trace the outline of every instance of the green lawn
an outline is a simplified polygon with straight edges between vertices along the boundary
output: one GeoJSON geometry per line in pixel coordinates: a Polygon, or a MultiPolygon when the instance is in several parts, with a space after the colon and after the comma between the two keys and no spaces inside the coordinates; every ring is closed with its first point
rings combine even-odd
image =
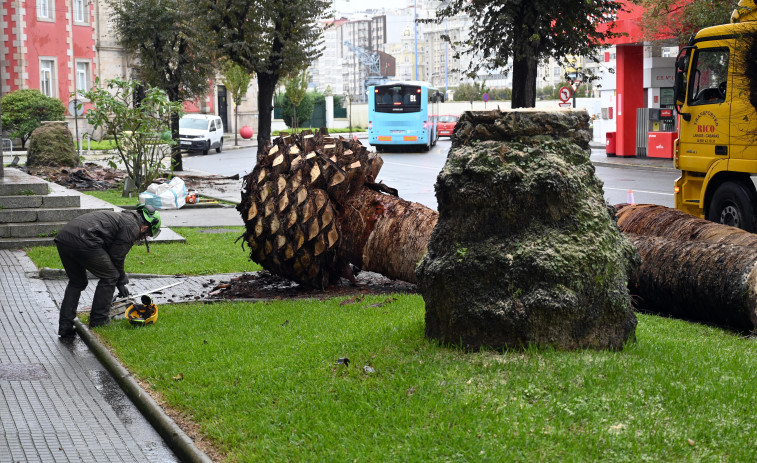
{"type": "MultiPolygon", "coordinates": [[[[196,275],[258,271],[261,267],[249,259],[249,249],[241,249],[241,240],[235,244],[235,239],[243,233],[243,227],[221,227],[230,232],[216,233],[206,233],[213,228],[171,228],[176,232],[186,238],[187,243],[159,244],[151,245],[149,255],[143,246],[135,245],[127,256],[125,268],[128,273],[141,273],[171,275],[177,274],[196,275]]],[[[27,248],[27,254],[39,268],[47,267],[61,269],[62,267],[56,248],[52,246],[27,248]]]]}
{"type": "MultiPolygon", "coordinates": [[[[97,141],[93,140],[89,141],[84,139],[81,144],[81,149],[84,150],[90,149],[93,150],[105,150],[116,149],[116,145],[115,140],[110,139],[106,140],[97,141]]],[[[77,148],[79,144],[75,142],[77,148]]]]}
{"type": "Polygon", "coordinates": [[[123,188],[114,188],[116,189],[104,190],[83,191],[81,192],[105,201],[116,206],[135,206],[139,203],[138,194],[135,194],[131,197],[123,197],[122,194],[123,188]]]}
{"type": "Polygon", "coordinates": [[[757,461],[757,427],[753,410],[757,397],[757,348],[754,340],[712,327],[640,314],[636,342],[621,352],[563,352],[535,349],[525,351],[466,353],[456,348],[443,347],[424,337],[424,304],[421,296],[401,295],[394,300],[376,296],[342,306],[341,299],[162,306],[157,325],[134,329],[125,320],[97,330],[129,369],[174,407],[192,417],[231,461],[364,462],[585,462],[757,461]],[[334,364],[340,356],[351,359],[348,367],[334,364]]]}

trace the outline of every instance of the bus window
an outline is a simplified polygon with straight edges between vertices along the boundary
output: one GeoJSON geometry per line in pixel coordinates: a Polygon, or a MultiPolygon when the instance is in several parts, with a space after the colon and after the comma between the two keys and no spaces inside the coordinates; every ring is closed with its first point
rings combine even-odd
{"type": "Polygon", "coordinates": [[[421,89],[419,86],[399,85],[387,85],[385,86],[375,86],[375,112],[396,113],[421,112],[421,89]]]}

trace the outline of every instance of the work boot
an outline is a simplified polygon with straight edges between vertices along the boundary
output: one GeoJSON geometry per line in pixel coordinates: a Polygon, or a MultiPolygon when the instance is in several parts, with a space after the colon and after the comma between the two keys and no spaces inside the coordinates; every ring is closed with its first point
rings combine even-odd
{"type": "Polygon", "coordinates": [[[76,331],[74,327],[72,326],[68,327],[64,327],[60,326],[58,332],[58,336],[62,338],[70,338],[75,336],[76,335],[76,331]]]}

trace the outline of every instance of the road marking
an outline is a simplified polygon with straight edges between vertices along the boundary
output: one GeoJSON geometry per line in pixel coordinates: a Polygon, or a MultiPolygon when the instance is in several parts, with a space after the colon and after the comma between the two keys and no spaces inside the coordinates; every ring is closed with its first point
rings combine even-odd
{"type": "MultiPolygon", "coordinates": [[[[654,194],[659,195],[672,196],[675,194],[673,193],[668,193],[651,191],[641,190],[631,189],[636,193],[654,194]]],[[[618,188],[609,188],[605,187],[604,190],[620,191],[626,192],[630,189],[618,188]]]]}

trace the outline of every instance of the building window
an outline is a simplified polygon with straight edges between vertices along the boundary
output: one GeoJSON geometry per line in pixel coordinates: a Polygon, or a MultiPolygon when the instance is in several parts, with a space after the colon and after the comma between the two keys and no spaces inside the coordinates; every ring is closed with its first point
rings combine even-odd
{"type": "Polygon", "coordinates": [[[87,61],[76,61],[76,91],[86,91],[90,90],[91,86],[90,71],[90,63],[87,61]]]}
{"type": "Polygon", "coordinates": [[[680,49],[676,46],[671,46],[673,47],[661,47],[661,57],[672,58],[673,58],[677,57],[679,50],[680,49]]]}
{"type": "Polygon", "coordinates": [[[88,0],[74,0],[73,2],[74,22],[79,23],[88,23],[89,16],[88,13],[88,0]]]}
{"type": "Polygon", "coordinates": [[[37,18],[43,20],[54,20],[54,0],[37,0],[37,18]]]}
{"type": "Polygon", "coordinates": [[[55,97],[55,63],[54,59],[41,58],[40,61],[40,92],[49,97],[55,97]]]}

